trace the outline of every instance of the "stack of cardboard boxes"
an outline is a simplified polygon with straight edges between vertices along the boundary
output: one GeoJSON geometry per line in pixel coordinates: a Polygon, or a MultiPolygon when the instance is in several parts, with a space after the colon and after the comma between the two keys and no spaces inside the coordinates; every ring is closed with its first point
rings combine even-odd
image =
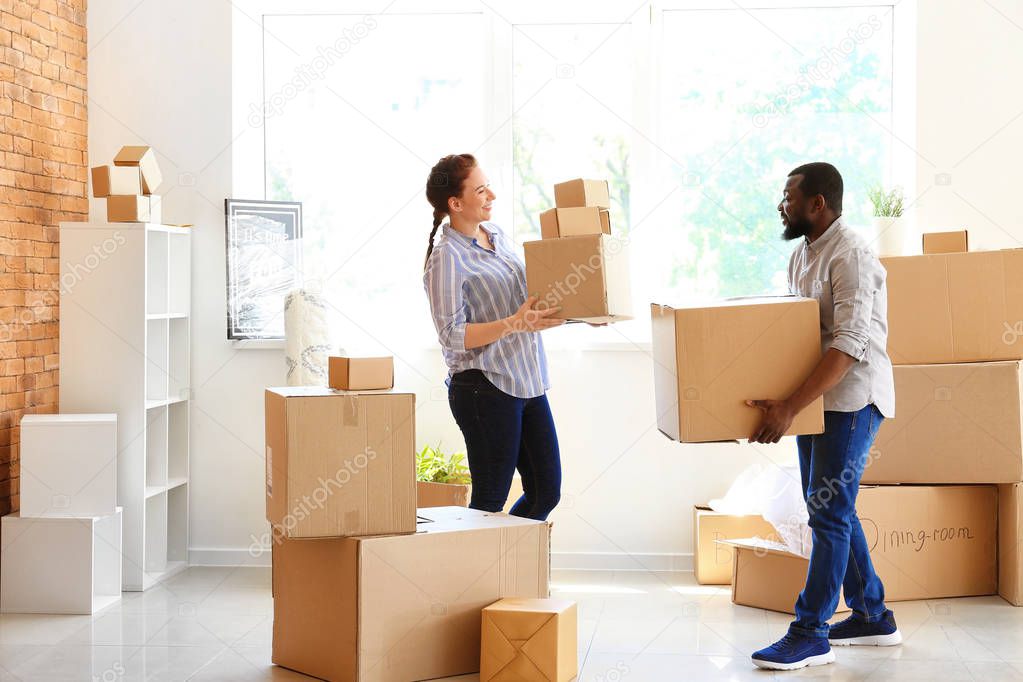
{"type": "Polygon", "coordinates": [[[98,166],[91,169],[93,196],[97,198],[106,198],[107,222],[141,222],[158,224],[162,222],[161,197],[153,193],[162,181],[162,175],[154,152],[149,146],[123,146],[115,157],[113,165],[98,166]]]}
{"type": "MultiPolygon", "coordinates": [[[[505,597],[544,599],[549,596],[549,524],[457,507],[417,509],[415,470],[415,395],[393,388],[393,363],[388,359],[332,358],[329,363],[333,383],[360,387],[342,390],[311,386],[266,389],[266,482],[267,516],[273,530],[274,663],[328,680],[406,681],[458,675],[480,671],[483,609],[505,597]]],[[[516,658],[505,650],[502,660],[516,658]]]]}
{"type": "MultiPolygon", "coordinates": [[[[1023,411],[1023,374],[1020,363],[1023,358],[1023,331],[1023,250],[968,252],[965,232],[925,235],[923,255],[881,259],[887,271],[889,338],[888,351],[895,367],[896,417],[883,421],[863,474],[857,509],[876,570],[884,582],[888,601],[1000,594],[1011,604],[1023,605],[1023,565],[1020,560],[1020,522],[1023,517],[1023,411]]],[[[804,583],[807,561],[763,539],[720,541],[732,551],[733,602],[789,612],[804,583]]]]}
{"type": "Polygon", "coordinates": [[[560,307],[556,318],[598,324],[631,319],[631,292],[629,282],[629,267],[626,242],[611,235],[610,202],[607,182],[603,180],[576,179],[554,185],[556,207],[540,213],[542,239],[524,243],[527,285],[528,293],[538,297],[537,309],[560,307]]]}

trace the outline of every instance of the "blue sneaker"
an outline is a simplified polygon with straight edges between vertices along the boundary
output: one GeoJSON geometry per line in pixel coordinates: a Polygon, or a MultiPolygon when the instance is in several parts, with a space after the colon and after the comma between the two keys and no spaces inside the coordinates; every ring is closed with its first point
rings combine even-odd
{"type": "Polygon", "coordinates": [[[755,652],[751,658],[753,664],[760,668],[775,670],[793,670],[809,666],[816,666],[828,664],[835,661],[835,657],[826,638],[813,638],[797,635],[790,632],[773,645],[755,652]]]}
{"type": "Polygon", "coordinates": [[[855,645],[878,646],[893,646],[902,643],[902,638],[895,621],[894,614],[891,610],[887,610],[880,620],[872,623],[865,622],[860,615],[855,613],[844,620],[831,626],[828,637],[830,644],[840,646],[855,645]]]}

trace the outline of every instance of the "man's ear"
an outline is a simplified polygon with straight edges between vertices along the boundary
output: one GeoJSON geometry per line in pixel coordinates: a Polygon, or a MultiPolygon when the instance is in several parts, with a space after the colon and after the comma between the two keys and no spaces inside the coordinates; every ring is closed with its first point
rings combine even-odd
{"type": "Polygon", "coordinates": [[[826,207],[826,203],[824,198],[822,194],[818,194],[813,197],[812,202],[812,209],[816,212],[823,212],[826,207]]]}

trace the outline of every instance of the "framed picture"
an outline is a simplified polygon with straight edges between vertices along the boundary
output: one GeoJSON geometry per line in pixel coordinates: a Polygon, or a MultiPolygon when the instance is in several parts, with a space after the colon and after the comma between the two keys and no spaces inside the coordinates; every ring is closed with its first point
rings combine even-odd
{"type": "Polygon", "coordinates": [[[226,199],[225,204],[227,271],[227,330],[229,339],[280,339],[284,337],[284,296],[292,289],[302,285],[302,204],[297,202],[226,199]]]}

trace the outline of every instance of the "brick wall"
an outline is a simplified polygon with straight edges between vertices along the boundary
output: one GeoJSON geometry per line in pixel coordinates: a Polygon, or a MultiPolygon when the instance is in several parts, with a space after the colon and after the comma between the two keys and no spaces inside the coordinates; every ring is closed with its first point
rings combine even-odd
{"type": "Polygon", "coordinates": [[[87,220],[86,27],[86,0],[0,0],[0,182],[0,515],[18,509],[18,424],[23,413],[58,411],[58,222],[87,220]]]}

